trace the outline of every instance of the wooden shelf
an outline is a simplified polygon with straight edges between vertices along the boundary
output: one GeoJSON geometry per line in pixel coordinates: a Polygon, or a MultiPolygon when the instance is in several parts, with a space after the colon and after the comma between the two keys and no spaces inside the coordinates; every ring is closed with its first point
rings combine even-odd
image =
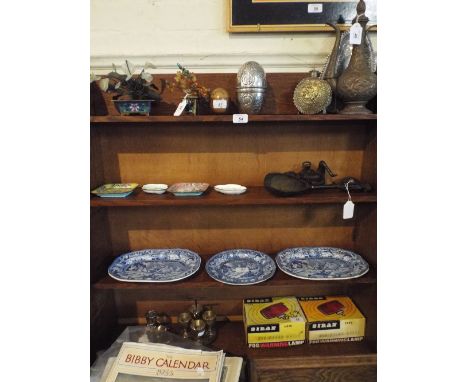
{"type": "Polygon", "coordinates": [[[357,364],[376,364],[376,343],[364,340],[359,342],[328,343],[318,344],[306,344],[286,348],[254,349],[248,348],[245,342],[245,336],[243,322],[227,322],[218,324],[218,335],[216,340],[210,347],[217,349],[222,349],[230,355],[246,357],[256,362],[260,361],[264,362],[268,362],[270,367],[274,367],[275,363],[280,367],[284,369],[286,361],[291,368],[302,365],[304,368],[304,358],[307,358],[309,363],[319,362],[323,364],[329,363],[334,364],[339,363],[343,366],[357,364]]]}
{"type": "MultiPolygon", "coordinates": [[[[189,206],[193,205],[216,206],[235,206],[258,205],[297,205],[320,204],[345,203],[348,198],[346,192],[341,191],[329,190],[315,191],[309,194],[291,197],[281,197],[273,195],[263,187],[249,187],[246,193],[239,195],[227,195],[219,193],[210,188],[205,194],[195,197],[179,197],[167,192],[161,195],[145,193],[139,188],[132,194],[125,198],[103,198],[91,195],[91,207],[120,207],[165,206],[189,206]]],[[[377,200],[377,194],[373,192],[352,193],[352,199],[354,203],[375,203],[377,200]]]]}
{"type": "MultiPolygon", "coordinates": [[[[165,312],[174,318],[196,300],[203,304],[213,304],[222,322],[218,323],[219,336],[212,346],[248,360],[250,381],[306,381],[317,380],[374,382],[376,378],[377,296],[377,114],[346,115],[334,114],[299,115],[292,101],[292,95],[298,83],[305,77],[305,73],[268,73],[268,87],[261,114],[249,116],[249,124],[233,125],[232,114],[236,112],[236,73],[202,73],[197,76],[200,82],[211,89],[221,87],[227,90],[233,102],[227,115],[172,116],[180,100],[181,92],[167,92],[151,116],[119,116],[110,96],[96,88],[91,108],[96,115],[90,117],[91,157],[91,185],[96,187],[104,183],[134,181],[142,184],[158,177],[158,182],[175,183],[182,173],[196,181],[204,181],[212,185],[234,179],[248,186],[246,194],[235,196],[219,194],[212,187],[200,197],[177,197],[169,193],[158,195],[144,193],[140,187],[127,198],[101,198],[91,194],[91,352],[106,349],[112,341],[112,332],[119,325],[144,324],[147,310],[165,312]],[[366,316],[366,341],[359,342],[304,345],[287,348],[251,349],[246,345],[242,319],[242,299],[250,297],[285,296],[304,296],[308,295],[349,295],[366,316]],[[370,265],[370,271],[362,277],[346,280],[313,281],[294,278],[278,270],[272,278],[260,284],[245,286],[226,285],[211,279],[205,271],[205,263],[213,254],[226,248],[253,248],[273,255],[280,249],[300,245],[330,245],[350,249],[362,255],[370,265]],[[128,250],[142,248],[170,248],[176,246],[195,249],[202,257],[201,269],[188,279],[172,283],[130,283],[117,281],[106,274],[107,267],[115,256],[128,250]],[[339,212],[348,198],[346,191],[324,190],[293,197],[277,197],[262,186],[265,173],[298,167],[304,159],[316,164],[325,159],[339,176],[355,176],[375,186],[369,193],[352,192],[353,202],[359,204],[355,219],[343,221],[339,212]],[[146,207],[151,208],[116,208],[114,207],[146,207]]],[[[160,74],[155,79],[173,80],[173,74],[160,74]]]]}
{"type": "Polygon", "coordinates": [[[260,297],[282,295],[315,295],[320,290],[331,288],[345,288],[357,285],[375,284],[377,279],[375,270],[371,268],[369,272],[362,277],[346,280],[314,281],[298,279],[288,275],[278,269],[271,279],[259,284],[243,286],[236,286],[224,284],[214,280],[204,271],[204,262],[197,274],[185,280],[172,283],[143,283],[121,282],[107,276],[94,284],[94,288],[102,290],[136,290],[154,292],[160,300],[188,300],[241,299],[252,297],[260,297]]]}
{"type": "MultiPolygon", "coordinates": [[[[120,124],[163,123],[178,123],[182,122],[187,123],[232,122],[232,115],[209,115],[183,116],[175,117],[171,115],[137,116],[105,115],[107,116],[91,116],[90,119],[91,124],[119,123],[120,124]]],[[[284,114],[280,115],[272,114],[270,115],[249,115],[249,122],[287,122],[304,121],[308,122],[331,121],[377,121],[377,114],[363,114],[353,115],[331,114],[304,115],[296,114],[284,114]]]]}

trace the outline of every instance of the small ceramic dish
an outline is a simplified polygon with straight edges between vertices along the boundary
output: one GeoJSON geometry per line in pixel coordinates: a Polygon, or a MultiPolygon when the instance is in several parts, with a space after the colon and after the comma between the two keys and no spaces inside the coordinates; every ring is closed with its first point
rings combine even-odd
{"type": "Polygon", "coordinates": [[[146,184],[142,186],[142,190],[147,193],[156,194],[161,194],[165,193],[168,187],[168,185],[164,184],[146,184]]]}
{"type": "Polygon", "coordinates": [[[218,185],[214,186],[214,189],[219,192],[225,194],[232,195],[236,195],[244,193],[247,189],[246,187],[241,185],[235,184],[225,184],[223,185],[218,185]]]}
{"type": "Polygon", "coordinates": [[[177,183],[170,186],[167,191],[172,193],[176,196],[200,196],[208,189],[209,185],[208,183],[177,183]]]}
{"type": "Polygon", "coordinates": [[[122,184],[105,184],[90,192],[100,197],[122,198],[127,196],[131,194],[138,185],[138,183],[126,183],[122,184]]]}

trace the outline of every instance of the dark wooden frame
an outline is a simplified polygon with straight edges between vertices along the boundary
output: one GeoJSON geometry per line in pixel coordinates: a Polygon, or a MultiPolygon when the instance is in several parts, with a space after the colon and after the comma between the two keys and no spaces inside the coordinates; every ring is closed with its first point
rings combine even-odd
{"type": "MultiPolygon", "coordinates": [[[[228,0],[228,31],[236,33],[249,32],[303,32],[312,31],[316,32],[325,31],[333,30],[325,24],[328,22],[340,24],[343,30],[349,27],[351,20],[356,16],[356,7],[357,1],[351,0],[343,0],[339,1],[325,0],[320,1],[306,0],[228,0]],[[307,5],[314,3],[319,3],[323,5],[323,13],[307,13],[307,5]]],[[[366,14],[370,20],[370,24],[376,24],[376,4],[377,0],[366,0],[367,7],[366,14]]]]}
{"type": "MultiPolygon", "coordinates": [[[[99,115],[91,117],[91,189],[104,183],[133,181],[142,184],[156,181],[170,184],[189,178],[211,184],[237,182],[248,186],[248,192],[237,197],[218,194],[212,190],[199,198],[178,199],[170,195],[147,195],[138,190],[129,198],[108,200],[90,196],[91,222],[91,356],[95,360],[96,350],[106,349],[126,325],[144,324],[146,311],[152,309],[169,314],[173,320],[196,299],[200,304],[213,305],[218,315],[218,337],[211,347],[248,359],[249,382],[305,381],[328,380],[374,382],[376,378],[377,346],[377,249],[376,240],[377,194],[377,115],[299,115],[291,100],[295,87],[305,73],[267,73],[268,88],[261,114],[249,116],[249,123],[242,126],[234,125],[230,114],[173,117],[173,113],[183,94],[177,92],[164,94],[163,101],[154,108],[150,116],[119,116],[109,94],[102,94],[101,105],[92,105],[99,115]],[[283,296],[344,295],[351,297],[366,318],[366,336],[362,342],[308,345],[274,349],[251,349],[246,345],[242,317],[242,299],[250,297],[283,296]],[[260,250],[274,257],[279,250],[294,246],[318,246],[327,245],[350,249],[362,255],[370,265],[370,271],[361,278],[337,281],[311,281],[294,278],[278,270],[272,278],[261,284],[246,286],[225,285],[211,279],[204,269],[206,261],[216,252],[238,246],[260,250]],[[166,248],[175,246],[192,249],[202,257],[202,268],[190,278],[173,283],[123,283],[110,278],[106,269],[118,255],[141,248],[166,248]],[[348,195],[343,192],[324,192],[287,198],[271,195],[262,188],[265,172],[299,170],[302,161],[309,160],[316,164],[321,159],[326,160],[339,177],[349,175],[371,184],[374,190],[366,194],[351,194],[356,205],[354,219],[342,220],[342,210],[348,195]]],[[[232,104],[231,112],[235,113],[236,73],[198,74],[199,82],[210,88],[224,87],[231,96],[232,104]]],[[[155,80],[173,78],[170,74],[154,74],[155,80]]]]}

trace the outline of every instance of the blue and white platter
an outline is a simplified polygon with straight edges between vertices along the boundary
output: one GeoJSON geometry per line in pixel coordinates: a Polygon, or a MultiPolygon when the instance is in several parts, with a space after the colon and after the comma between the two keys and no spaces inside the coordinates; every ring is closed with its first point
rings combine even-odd
{"type": "Polygon", "coordinates": [[[357,278],[367,273],[369,269],[369,265],[359,254],[343,249],[328,247],[301,247],[286,249],[278,253],[276,257],[276,262],[280,270],[291,276],[302,279],[315,280],[337,280],[357,278]]]}
{"type": "Polygon", "coordinates": [[[206,264],[206,270],[209,276],[218,281],[226,284],[235,285],[250,285],[260,283],[269,279],[274,275],[276,268],[275,263],[271,257],[264,253],[258,251],[246,249],[235,249],[228,250],[218,253],[209,259],[206,264]]]}
{"type": "Polygon", "coordinates": [[[113,278],[119,281],[130,282],[172,282],[184,279],[192,275],[198,271],[201,263],[201,259],[199,255],[187,249],[145,249],[124,254],[116,258],[108,269],[108,274],[113,278]]]}

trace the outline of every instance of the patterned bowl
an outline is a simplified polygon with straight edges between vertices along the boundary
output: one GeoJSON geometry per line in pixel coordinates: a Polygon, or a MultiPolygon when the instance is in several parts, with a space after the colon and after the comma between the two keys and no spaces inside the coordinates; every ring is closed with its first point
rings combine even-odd
{"type": "Polygon", "coordinates": [[[168,188],[168,192],[172,193],[176,196],[198,196],[205,192],[210,185],[207,183],[177,183],[172,185],[168,188]]]}
{"type": "Polygon", "coordinates": [[[120,114],[125,116],[128,115],[144,115],[149,116],[151,109],[151,107],[153,100],[113,100],[116,107],[120,114]]]}

